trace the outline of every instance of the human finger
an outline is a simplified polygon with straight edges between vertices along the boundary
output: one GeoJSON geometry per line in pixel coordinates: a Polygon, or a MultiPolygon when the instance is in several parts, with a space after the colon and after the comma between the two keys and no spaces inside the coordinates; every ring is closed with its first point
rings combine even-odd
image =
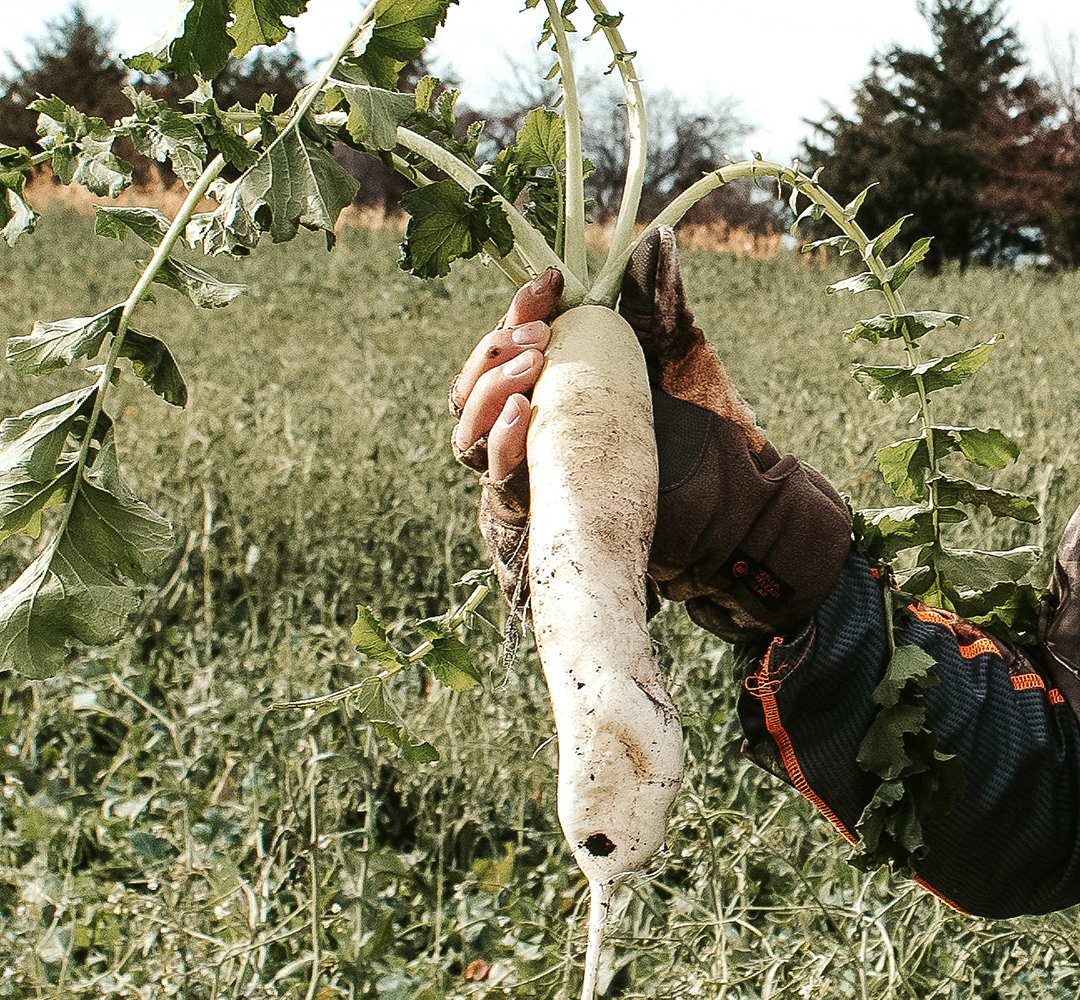
{"type": "Polygon", "coordinates": [[[550,330],[544,321],[553,309],[561,293],[563,282],[561,273],[552,268],[518,290],[507,312],[496,329],[480,339],[451,385],[449,399],[451,412],[459,416],[478,379],[486,372],[511,360],[523,350],[533,348],[544,351],[550,338],[550,330]]]}
{"type": "Polygon", "coordinates": [[[498,483],[510,476],[525,458],[527,433],[531,415],[531,405],[524,395],[515,393],[508,398],[498,418],[492,427],[488,437],[489,477],[498,483]]]}
{"type": "Polygon", "coordinates": [[[466,399],[455,432],[455,442],[460,451],[468,451],[476,441],[488,436],[511,396],[515,394],[527,394],[534,386],[544,366],[544,356],[539,349],[526,349],[497,368],[489,369],[480,376],[466,399]]]}

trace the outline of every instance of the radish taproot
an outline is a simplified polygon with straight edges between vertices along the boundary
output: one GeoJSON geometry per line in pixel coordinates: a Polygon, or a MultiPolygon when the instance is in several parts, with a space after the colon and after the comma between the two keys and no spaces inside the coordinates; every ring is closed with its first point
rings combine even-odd
{"type": "Polygon", "coordinates": [[[545,368],[533,392],[528,444],[531,491],[529,581],[535,641],[553,707],[559,743],[558,815],[575,859],[590,883],[592,899],[584,997],[593,996],[603,927],[613,887],[648,861],[661,848],[683,771],[683,736],[677,712],[658,674],[646,625],[646,571],[656,512],[658,474],[650,392],[643,358],[633,330],[616,312],[600,306],[580,306],[559,316],[553,324],[545,368]]]}

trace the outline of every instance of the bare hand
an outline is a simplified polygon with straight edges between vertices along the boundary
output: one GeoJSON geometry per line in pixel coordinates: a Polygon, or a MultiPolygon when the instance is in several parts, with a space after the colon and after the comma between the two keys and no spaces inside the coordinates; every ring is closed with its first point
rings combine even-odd
{"type": "Polygon", "coordinates": [[[543,368],[545,350],[552,334],[546,321],[560,297],[563,285],[562,275],[556,269],[549,269],[518,290],[507,313],[496,329],[482,337],[466,361],[451,390],[451,406],[461,415],[453,434],[457,451],[466,452],[480,439],[487,437],[488,474],[496,483],[508,477],[525,458],[527,430],[531,413],[528,396],[543,368]]]}

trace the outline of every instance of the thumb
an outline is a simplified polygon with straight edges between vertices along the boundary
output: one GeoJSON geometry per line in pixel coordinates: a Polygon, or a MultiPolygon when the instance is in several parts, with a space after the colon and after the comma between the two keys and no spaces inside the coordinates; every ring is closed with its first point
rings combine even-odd
{"type": "Polygon", "coordinates": [[[702,333],[694,324],[694,317],[688,305],[679,267],[679,256],[673,228],[665,226],[651,232],[637,246],[628,265],[622,285],[619,312],[635,331],[650,367],[666,365],[679,361],[704,339],[702,333]]]}

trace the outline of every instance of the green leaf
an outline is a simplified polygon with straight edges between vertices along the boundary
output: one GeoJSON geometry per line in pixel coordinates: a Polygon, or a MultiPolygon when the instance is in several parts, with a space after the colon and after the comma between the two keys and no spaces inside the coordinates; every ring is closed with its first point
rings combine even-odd
{"type": "Polygon", "coordinates": [[[66,394],[24,412],[17,417],[5,419],[0,425],[0,489],[9,481],[8,476],[21,477],[25,475],[39,483],[46,483],[56,476],[57,463],[65,443],[75,421],[88,418],[93,408],[97,390],[92,386],[66,394]]]}
{"type": "Polygon", "coordinates": [[[133,104],[135,114],[121,120],[119,133],[128,135],[139,152],[155,161],[170,164],[186,186],[190,188],[202,174],[207,154],[207,147],[195,123],[170,108],[164,100],[158,100],[129,86],[123,92],[133,104]]]}
{"type": "Polygon", "coordinates": [[[372,723],[373,729],[379,737],[389,740],[401,749],[402,758],[406,763],[415,765],[434,762],[440,760],[440,754],[429,742],[414,736],[403,726],[388,722],[378,721],[372,723]]]}
{"type": "Polygon", "coordinates": [[[284,40],[290,32],[290,28],[283,24],[281,18],[287,16],[294,17],[306,12],[308,0],[230,0],[230,6],[236,18],[228,32],[235,42],[234,57],[241,58],[257,45],[274,45],[284,40]]]}
{"type": "Polygon", "coordinates": [[[879,450],[876,455],[878,465],[886,482],[900,498],[911,501],[921,502],[927,500],[929,492],[925,484],[926,477],[931,470],[928,448],[925,438],[919,437],[894,443],[879,450]]]}
{"type": "Polygon", "coordinates": [[[893,707],[899,703],[901,694],[909,682],[913,682],[920,690],[936,686],[941,680],[931,673],[936,661],[917,645],[901,645],[896,648],[883,677],[872,696],[874,703],[886,707],[893,707]]]}
{"type": "Polygon", "coordinates": [[[427,43],[444,22],[449,4],[458,0],[379,0],[375,12],[375,23],[364,49],[349,61],[359,69],[371,85],[388,90],[396,89],[400,70],[411,61],[421,55],[427,43]]]}
{"type": "Polygon", "coordinates": [[[828,286],[827,292],[831,294],[842,292],[850,292],[854,294],[870,290],[880,290],[882,286],[880,279],[871,272],[867,271],[828,286]]]}
{"type": "Polygon", "coordinates": [[[963,594],[958,601],[958,612],[976,627],[992,630],[997,634],[1010,637],[1018,644],[1038,640],[1043,597],[1046,592],[1026,584],[1018,585],[1013,582],[1003,582],[989,590],[963,594]]]}
{"type": "Polygon", "coordinates": [[[1037,523],[1040,519],[1038,508],[1030,498],[1010,492],[998,490],[946,475],[941,474],[931,480],[937,484],[939,502],[946,506],[953,506],[960,503],[985,507],[996,516],[1003,516],[1029,523],[1037,523]]]}
{"type": "MultiPolygon", "coordinates": [[[[878,451],[876,457],[883,477],[897,495],[906,500],[922,502],[928,498],[928,490],[925,484],[931,469],[928,447],[924,435],[894,443],[878,451]]],[[[1019,454],[1019,448],[997,429],[983,430],[967,427],[933,426],[932,430],[935,455],[938,459],[947,454],[959,451],[971,462],[984,467],[1000,469],[1019,454]]]]}
{"type": "Polygon", "coordinates": [[[517,135],[516,146],[518,163],[525,168],[548,168],[557,171],[566,156],[566,142],[565,123],[563,117],[556,112],[540,107],[526,114],[524,125],[517,135]]]}
{"type": "Polygon", "coordinates": [[[36,322],[30,334],[10,338],[7,347],[7,359],[19,373],[41,375],[66,367],[81,358],[92,358],[97,355],[107,334],[117,331],[123,307],[119,305],[95,316],[72,318],[54,322],[36,322]]]}
{"type": "Polygon", "coordinates": [[[171,404],[181,408],[185,407],[188,399],[188,390],[173,355],[161,341],[130,328],[126,331],[119,355],[131,360],[134,373],[155,392],[171,404]]]}
{"type": "Polygon", "coordinates": [[[891,244],[900,231],[905,221],[912,216],[906,215],[900,218],[881,234],[868,243],[863,259],[867,261],[874,257],[879,257],[884,250],[891,244]]]}
{"type": "Polygon", "coordinates": [[[505,212],[495,199],[493,189],[481,185],[468,195],[452,180],[444,180],[404,193],[402,203],[411,216],[406,232],[401,267],[421,277],[438,277],[448,275],[453,260],[470,258],[480,253],[488,240],[494,243],[500,255],[508,254],[513,246],[513,234],[505,212]]]}
{"type": "MultiPolygon", "coordinates": [[[[363,679],[359,693],[355,695],[352,703],[356,710],[372,727],[378,737],[388,740],[401,749],[403,761],[413,764],[432,762],[439,759],[439,753],[430,743],[410,733],[387,701],[384,677],[373,676],[363,679]]],[[[368,609],[359,607],[360,617],[365,618],[362,625],[359,618],[353,632],[355,640],[359,629],[363,643],[370,642],[375,650],[385,645],[385,632],[368,609]]]]}
{"type": "MultiPolygon", "coordinates": [[[[888,780],[895,780],[918,766],[904,751],[904,736],[920,731],[925,720],[925,709],[920,705],[900,704],[888,710],[879,712],[860,745],[857,761],[864,770],[873,771],[888,780]]],[[[897,649],[898,657],[903,649],[909,650],[915,647],[907,646],[897,649]]]]}
{"type": "Polygon", "coordinates": [[[257,161],[259,155],[232,126],[223,120],[215,102],[211,100],[199,105],[198,123],[207,144],[223,156],[230,165],[242,172],[251,168],[257,161]]]}
{"type": "MultiPolygon", "coordinates": [[[[898,553],[912,547],[928,545],[935,540],[933,512],[928,508],[917,506],[907,506],[882,509],[864,509],[855,513],[855,532],[862,548],[873,559],[887,563],[892,561],[898,553]]],[[[967,519],[967,515],[961,510],[954,508],[944,508],[937,511],[939,523],[958,523],[967,519]]]]}
{"type": "Polygon", "coordinates": [[[0,596],[0,665],[33,678],[50,677],[63,669],[67,647],[72,644],[103,645],[117,642],[124,632],[129,618],[142,602],[135,585],[143,582],[169,549],[172,537],[169,524],[132,496],[121,483],[111,429],[107,433],[93,465],[77,486],[65,529],[0,596]]]}
{"type": "Polygon", "coordinates": [[[999,335],[987,342],[970,349],[946,357],[930,359],[917,366],[873,366],[857,364],[852,367],[852,375],[866,388],[869,399],[886,402],[917,393],[921,382],[924,390],[928,393],[959,384],[972,376],[986,364],[994,347],[1003,338],[999,335]]]}
{"type": "Polygon", "coordinates": [[[435,620],[428,620],[417,623],[417,629],[431,644],[433,648],[421,658],[423,662],[440,682],[449,686],[454,690],[466,690],[477,686],[482,680],[479,670],[472,661],[468,648],[464,643],[435,620]]]}
{"type": "Polygon", "coordinates": [[[838,235],[803,244],[801,248],[802,252],[807,253],[819,248],[836,248],[841,256],[859,250],[859,246],[857,242],[845,234],[838,235]]]}
{"type": "Polygon", "coordinates": [[[8,175],[0,175],[0,235],[9,246],[14,247],[19,237],[34,230],[38,216],[22,194],[24,176],[20,173],[13,178],[8,175]]]}
{"type": "Polygon", "coordinates": [[[372,87],[338,82],[331,92],[337,91],[348,104],[349,110],[347,129],[354,142],[371,152],[392,151],[398,144],[397,129],[416,114],[416,99],[413,95],[396,93],[372,87]]]}
{"type": "Polygon", "coordinates": [[[39,112],[37,131],[43,148],[52,153],[52,168],[63,184],[79,183],[95,194],[114,198],[131,183],[132,167],[111,153],[115,134],[103,119],[87,116],[55,96],[34,101],[29,108],[39,112]]]}
{"type": "Polygon", "coordinates": [[[985,430],[969,427],[935,426],[933,430],[937,449],[943,454],[947,450],[959,450],[969,462],[986,468],[1001,469],[1018,457],[1020,448],[998,429],[985,430]]]}
{"type": "Polygon", "coordinates": [[[901,339],[914,344],[927,333],[950,324],[957,325],[969,318],[963,315],[929,311],[924,311],[894,316],[890,314],[880,314],[870,319],[861,321],[851,328],[842,332],[853,343],[862,339],[876,344],[882,339],[901,339]]]}
{"type": "Polygon", "coordinates": [[[228,0],[179,0],[179,8],[161,38],[145,52],[126,60],[127,65],[137,71],[148,74],[165,71],[174,76],[197,76],[208,80],[217,76],[224,67],[235,44],[227,30],[231,17],[228,0]]]}
{"type": "Polygon", "coordinates": [[[1023,579],[1036,565],[1041,554],[1041,549],[1031,546],[1024,546],[1005,551],[942,548],[936,551],[935,564],[939,572],[944,574],[960,593],[965,590],[990,591],[1003,583],[1016,583],[1023,579]]]}
{"type": "Polygon", "coordinates": [[[927,255],[932,238],[927,237],[921,239],[916,242],[902,260],[888,270],[886,276],[886,282],[894,291],[899,289],[916,267],[927,255]]]}
{"type": "Polygon", "coordinates": [[[97,235],[124,241],[129,231],[133,233],[149,245],[158,246],[166,234],[172,221],[163,213],[156,209],[137,207],[124,207],[96,206],[95,229],[97,235]]]}
{"type": "Polygon", "coordinates": [[[167,285],[187,296],[199,308],[212,308],[223,307],[247,291],[247,286],[242,284],[226,283],[205,271],[185,262],[171,258],[167,258],[154,278],[155,282],[167,285]]]}
{"type": "Polygon", "coordinates": [[[842,214],[844,219],[849,222],[854,220],[864,201],[869,191],[878,183],[874,182],[869,185],[860,192],[844,209],[842,214]]]}
{"type": "Polygon", "coordinates": [[[387,640],[385,627],[381,624],[369,608],[362,606],[357,607],[357,620],[352,629],[351,636],[352,640],[360,652],[385,668],[397,670],[404,665],[405,659],[387,640]]]}
{"type": "Polygon", "coordinates": [[[194,217],[186,236],[193,247],[200,244],[206,254],[228,253],[242,257],[256,246],[261,233],[269,232],[275,244],[295,238],[300,227],[325,232],[329,244],[334,241],[334,226],[341,211],[351,203],[359,187],[358,182],[320,145],[313,144],[290,129],[268,148],[251,168],[229,187],[215,212],[194,217]]]}

